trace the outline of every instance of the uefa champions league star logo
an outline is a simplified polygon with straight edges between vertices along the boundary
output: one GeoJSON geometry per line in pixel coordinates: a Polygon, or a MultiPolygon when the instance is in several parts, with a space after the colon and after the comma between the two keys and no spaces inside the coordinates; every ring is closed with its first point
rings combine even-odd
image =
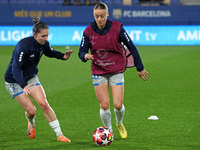
{"type": "Polygon", "coordinates": [[[98,58],[104,59],[108,56],[109,52],[104,49],[98,49],[97,52],[98,56],[100,57],[98,58]]]}
{"type": "Polygon", "coordinates": [[[115,65],[115,61],[111,61],[108,56],[109,54],[109,52],[104,49],[98,49],[97,52],[97,54],[100,59],[97,59],[97,61],[93,63],[100,66],[106,66],[115,65]]]}

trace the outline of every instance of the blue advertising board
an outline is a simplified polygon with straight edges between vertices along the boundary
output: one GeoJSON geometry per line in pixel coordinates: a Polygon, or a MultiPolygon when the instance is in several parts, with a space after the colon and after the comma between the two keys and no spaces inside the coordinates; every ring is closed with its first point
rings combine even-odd
{"type": "MultiPolygon", "coordinates": [[[[77,25],[75,26],[83,25],[87,25],[94,20],[93,13],[93,6],[72,6],[52,5],[48,5],[48,7],[45,5],[0,5],[0,25],[17,25],[21,26],[32,25],[32,19],[35,17],[41,17],[41,20],[45,22],[49,25],[56,26],[60,26],[60,25],[64,26],[77,25]]],[[[108,19],[120,22],[126,25],[200,25],[200,6],[151,6],[117,6],[109,5],[109,15],[108,19]]]]}
{"type": "MultiPolygon", "coordinates": [[[[133,41],[135,45],[200,45],[200,26],[198,25],[193,25],[189,26],[124,26],[125,29],[133,41]]],[[[80,45],[82,34],[82,33],[86,27],[87,26],[50,26],[48,39],[51,45],[54,46],[59,46],[61,45],[65,46],[80,45]]],[[[19,40],[25,37],[33,35],[32,34],[32,26],[0,26],[0,46],[3,46],[16,45],[19,40]]]]}

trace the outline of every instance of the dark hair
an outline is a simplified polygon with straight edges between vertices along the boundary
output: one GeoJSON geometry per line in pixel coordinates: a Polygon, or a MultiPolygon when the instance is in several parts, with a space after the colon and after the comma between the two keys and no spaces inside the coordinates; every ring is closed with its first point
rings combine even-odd
{"type": "Polygon", "coordinates": [[[43,22],[39,22],[40,18],[41,17],[38,17],[34,18],[32,22],[35,23],[32,30],[33,30],[33,32],[37,34],[38,33],[39,33],[41,29],[49,29],[48,25],[47,24],[43,22]]]}
{"type": "Polygon", "coordinates": [[[105,9],[106,11],[107,12],[108,12],[108,8],[106,4],[102,2],[98,2],[100,3],[97,3],[94,7],[93,11],[97,9],[105,9]]]}

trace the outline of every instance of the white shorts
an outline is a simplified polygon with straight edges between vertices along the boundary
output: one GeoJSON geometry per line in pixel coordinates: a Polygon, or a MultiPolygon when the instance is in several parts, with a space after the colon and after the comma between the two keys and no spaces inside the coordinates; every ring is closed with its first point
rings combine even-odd
{"type": "Polygon", "coordinates": [[[124,83],[124,73],[116,73],[118,74],[114,74],[98,75],[93,75],[92,77],[93,81],[93,85],[96,86],[97,86],[106,82],[109,82],[110,86],[121,85],[125,84],[124,83]]]}
{"type": "MultiPolygon", "coordinates": [[[[7,90],[9,93],[13,98],[21,94],[23,94],[24,91],[23,90],[19,84],[17,83],[9,83],[5,81],[5,85],[7,90]]],[[[27,81],[28,84],[35,84],[29,88],[32,88],[38,85],[42,85],[41,84],[39,81],[39,80],[37,76],[36,76],[32,78],[27,81]]]]}

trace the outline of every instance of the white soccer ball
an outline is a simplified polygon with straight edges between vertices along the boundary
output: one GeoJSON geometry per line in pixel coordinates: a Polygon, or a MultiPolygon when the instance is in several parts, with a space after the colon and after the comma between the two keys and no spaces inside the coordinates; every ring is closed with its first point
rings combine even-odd
{"type": "Polygon", "coordinates": [[[111,130],[109,128],[105,127],[100,127],[96,129],[93,134],[93,140],[95,144],[99,146],[103,146],[110,145],[112,142],[113,138],[113,134],[111,130]]]}

